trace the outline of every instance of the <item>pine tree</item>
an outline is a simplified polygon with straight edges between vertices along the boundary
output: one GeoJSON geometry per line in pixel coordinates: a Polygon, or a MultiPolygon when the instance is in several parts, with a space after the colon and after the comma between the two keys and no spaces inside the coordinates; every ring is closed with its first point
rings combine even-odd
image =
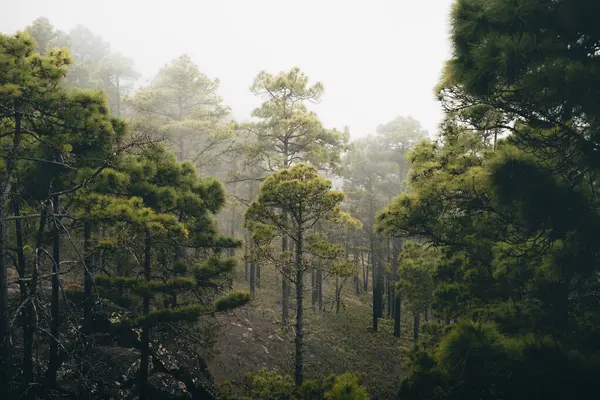
{"type": "Polygon", "coordinates": [[[302,385],[304,362],[303,356],[304,348],[303,318],[304,276],[308,266],[307,256],[311,255],[317,258],[327,259],[333,262],[332,272],[338,275],[353,276],[355,263],[344,257],[344,247],[327,242],[323,235],[309,235],[309,230],[321,221],[328,221],[333,223],[358,225],[360,223],[341,211],[340,206],[344,199],[344,193],[332,191],[330,182],[320,177],[315,167],[299,164],[287,169],[282,170],[272,175],[263,182],[258,197],[249,207],[245,215],[245,225],[252,229],[257,243],[258,256],[274,264],[295,287],[296,292],[295,367],[295,381],[297,386],[302,385]],[[287,238],[295,245],[293,251],[274,251],[272,243],[279,234],[287,238]]]}
{"type": "MultiPolygon", "coordinates": [[[[323,85],[319,83],[309,86],[307,77],[297,67],[287,72],[274,75],[262,71],[255,79],[251,87],[252,93],[265,99],[262,105],[253,111],[252,116],[259,120],[244,126],[250,137],[242,149],[248,164],[259,170],[257,178],[261,178],[266,174],[290,167],[299,162],[306,162],[323,169],[336,167],[348,137],[348,131],[341,132],[324,128],[315,113],[307,111],[307,102],[317,102],[323,94],[323,85]]],[[[289,312],[288,299],[291,291],[285,277],[290,274],[284,271],[282,278],[282,322],[287,323],[289,312]]],[[[288,238],[283,235],[281,245],[283,254],[289,250],[288,238]]]]}
{"type": "Polygon", "coordinates": [[[219,211],[224,203],[225,196],[221,185],[215,180],[198,178],[193,165],[189,163],[179,163],[163,148],[157,147],[137,155],[124,157],[120,164],[122,170],[114,172],[116,179],[105,176],[108,180],[119,182],[117,190],[99,197],[93,193],[85,200],[94,204],[94,208],[82,208],[83,217],[106,223],[111,221],[126,225],[130,236],[136,238],[132,245],[142,253],[143,267],[139,274],[105,276],[101,275],[95,278],[96,284],[106,288],[105,296],[111,297],[117,295],[109,289],[118,286],[125,295],[142,300],[141,314],[124,320],[118,325],[119,329],[140,329],[141,350],[140,379],[139,389],[141,398],[147,396],[147,382],[153,330],[166,324],[191,323],[197,321],[201,316],[227,310],[246,303],[250,296],[242,292],[232,292],[216,300],[215,305],[198,304],[197,296],[217,288],[227,287],[228,275],[235,265],[234,259],[220,259],[219,254],[226,248],[239,245],[238,241],[218,235],[211,215],[219,211]],[[190,254],[188,249],[193,249],[200,257],[190,254]],[[120,183],[120,177],[126,178],[120,183]]]}
{"type": "Polygon", "coordinates": [[[137,91],[127,101],[140,119],[140,123],[149,125],[158,136],[164,137],[168,146],[176,155],[178,161],[190,161],[203,171],[217,170],[216,166],[221,160],[222,155],[228,151],[235,132],[233,124],[223,122],[229,111],[217,93],[219,79],[211,79],[201,72],[188,55],[182,55],[161,69],[148,86],[137,91]]]}

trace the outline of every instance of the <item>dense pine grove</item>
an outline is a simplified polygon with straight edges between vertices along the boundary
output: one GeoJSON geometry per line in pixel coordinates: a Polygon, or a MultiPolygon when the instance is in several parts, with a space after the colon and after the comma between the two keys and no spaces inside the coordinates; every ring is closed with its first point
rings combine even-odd
{"type": "Polygon", "coordinates": [[[432,399],[594,399],[596,378],[600,373],[600,196],[600,155],[600,33],[595,22],[600,6],[591,0],[456,0],[449,17],[452,52],[434,92],[445,114],[436,132],[427,132],[418,120],[401,113],[360,136],[342,127],[325,127],[314,110],[326,89],[295,67],[285,71],[262,71],[246,86],[261,103],[244,121],[236,121],[219,93],[219,79],[204,74],[188,54],[175,58],[142,83],[133,60],[114,51],[103,38],[81,24],[64,33],[42,16],[15,34],[0,34],[0,388],[5,399],[281,399],[294,400],[432,399]]]}

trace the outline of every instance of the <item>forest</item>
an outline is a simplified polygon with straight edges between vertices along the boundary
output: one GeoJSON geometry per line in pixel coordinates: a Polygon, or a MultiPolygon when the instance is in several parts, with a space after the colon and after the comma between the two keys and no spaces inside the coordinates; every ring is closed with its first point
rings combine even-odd
{"type": "Polygon", "coordinates": [[[5,399],[115,399],[429,400],[593,399],[600,370],[600,198],[595,197],[600,188],[600,33],[596,20],[600,5],[591,0],[455,0],[449,18],[451,54],[433,91],[444,116],[435,133],[426,131],[421,122],[400,110],[370,132],[357,135],[345,127],[326,127],[313,108],[325,95],[325,85],[296,67],[258,73],[252,82],[240,83],[261,102],[245,120],[237,120],[219,93],[219,78],[206,75],[188,54],[179,55],[144,82],[132,58],[117,52],[101,36],[81,24],[61,31],[46,17],[37,18],[18,32],[0,34],[0,383],[5,399]]]}

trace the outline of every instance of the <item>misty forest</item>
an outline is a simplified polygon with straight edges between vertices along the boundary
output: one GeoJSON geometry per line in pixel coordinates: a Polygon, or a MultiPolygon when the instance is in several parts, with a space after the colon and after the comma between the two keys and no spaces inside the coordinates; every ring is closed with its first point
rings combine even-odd
{"type": "MultiPolygon", "coordinates": [[[[142,76],[133,60],[83,24],[62,31],[44,16],[0,37],[0,383],[4,399],[284,399],[293,400],[436,399],[445,400],[594,399],[600,374],[600,196],[600,57],[599,5],[593,0],[455,0],[448,17],[450,54],[429,94],[443,112],[434,132],[401,108],[366,133],[324,124],[317,113],[328,86],[296,66],[257,73],[252,81],[238,83],[258,102],[250,115],[235,117],[220,92],[220,77],[205,73],[189,54],[165,60],[153,76],[142,76]]],[[[406,62],[419,62],[415,53],[406,62]]]]}

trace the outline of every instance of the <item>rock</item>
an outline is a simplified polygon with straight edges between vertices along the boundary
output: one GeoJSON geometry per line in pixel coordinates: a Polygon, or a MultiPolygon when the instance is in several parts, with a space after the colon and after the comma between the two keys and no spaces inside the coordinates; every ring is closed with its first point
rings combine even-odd
{"type": "Polygon", "coordinates": [[[248,329],[247,327],[248,331],[252,332],[254,330],[252,328],[248,327],[248,329]]]}
{"type": "Polygon", "coordinates": [[[267,348],[265,347],[267,346],[262,345],[261,346],[266,354],[269,354],[269,352],[267,348]]]}
{"type": "Polygon", "coordinates": [[[111,398],[118,398],[122,394],[121,387],[125,382],[136,379],[139,367],[140,352],[138,350],[111,346],[96,346],[89,349],[87,353],[90,360],[93,360],[94,370],[94,380],[101,383],[100,391],[102,395],[111,398]]]}
{"type": "Polygon", "coordinates": [[[18,297],[20,294],[20,289],[18,286],[12,285],[10,286],[9,286],[7,290],[8,292],[8,296],[11,297],[18,297]]]}
{"type": "Polygon", "coordinates": [[[185,400],[192,399],[191,394],[187,391],[186,386],[183,382],[179,381],[169,374],[163,373],[155,373],[148,378],[149,394],[149,398],[159,400],[185,400]]]}

